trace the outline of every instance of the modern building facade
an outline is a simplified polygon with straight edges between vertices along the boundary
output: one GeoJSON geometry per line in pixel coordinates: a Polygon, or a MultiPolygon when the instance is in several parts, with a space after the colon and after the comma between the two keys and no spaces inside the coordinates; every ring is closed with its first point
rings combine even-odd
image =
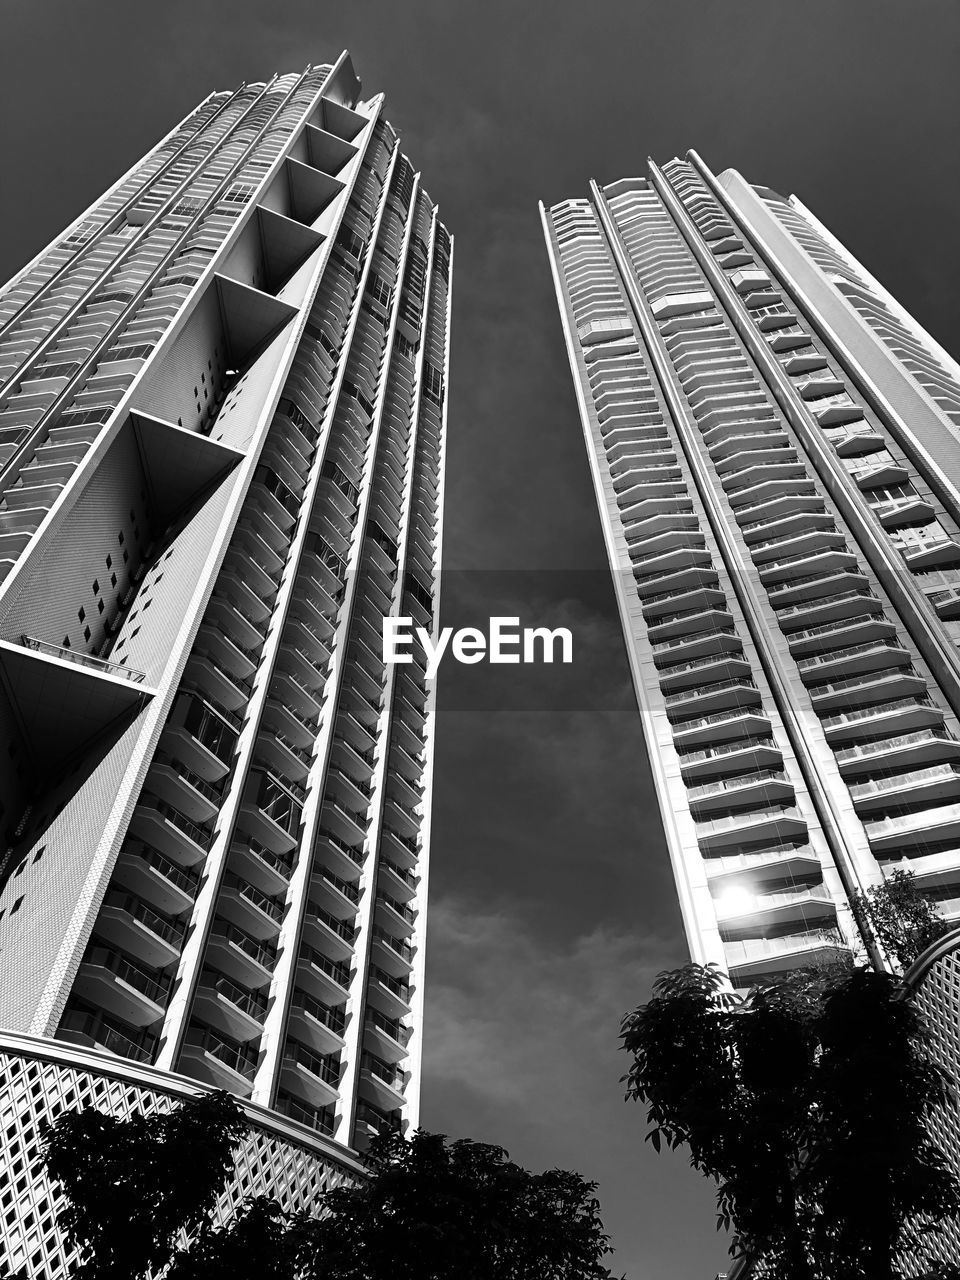
{"type": "Polygon", "coordinates": [[[417,1124],[434,703],[422,665],[384,668],[381,619],[397,612],[436,627],[449,341],[451,239],[384,114],[382,95],[365,100],[347,54],[333,63],[209,97],[0,292],[0,711],[4,725],[0,809],[5,835],[0,887],[0,1098],[5,1133],[0,1170],[0,1227],[9,1266],[52,1275],[67,1261],[52,1229],[50,1195],[35,1166],[37,1123],[55,1105],[162,1106],[198,1087],[224,1087],[245,1101],[255,1133],[232,1195],[273,1188],[292,1207],[305,1207],[319,1185],[351,1168],[372,1132],[417,1124]]]}
{"type": "Polygon", "coordinates": [[[690,949],[695,960],[720,963],[737,986],[843,951],[868,949],[850,907],[851,895],[905,865],[950,919],[960,914],[960,379],[960,368],[798,201],[748,183],[733,170],[716,178],[694,152],[680,159],[542,211],[544,226],[625,638],[690,949]]]}

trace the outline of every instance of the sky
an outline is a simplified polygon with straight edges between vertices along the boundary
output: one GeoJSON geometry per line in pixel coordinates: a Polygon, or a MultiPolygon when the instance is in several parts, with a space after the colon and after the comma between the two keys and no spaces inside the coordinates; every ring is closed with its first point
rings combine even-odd
{"type": "Polygon", "coordinates": [[[685,948],[615,611],[537,208],[640,170],[647,154],[662,162],[695,147],[715,171],[735,166],[752,181],[797,194],[950,351],[960,352],[960,321],[956,305],[960,8],[953,0],[627,0],[485,0],[326,0],[165,0],[3,0],[0,51],[0,280],[18,268],[209,92],[351,53],[366,94],[386,92],[386,112],[456,239],[442,621],[456,627],[505,611],[537,624],[563,617],[574,632],[577,660],[568,671],[441,667],[429,925],[422,1120],[428,1129],[499,1143],[528,1168],[570,1167],[597,1181],[616,1271],[633,1280],[710,1280],[725,1262],[725,1243],[715,1232],[712,1190],[677,1156],[659,1156],[645,1143],[642,1109],[622,1101],[620,1015],[648,997],[655,973],[685,961],[685,948]]]}

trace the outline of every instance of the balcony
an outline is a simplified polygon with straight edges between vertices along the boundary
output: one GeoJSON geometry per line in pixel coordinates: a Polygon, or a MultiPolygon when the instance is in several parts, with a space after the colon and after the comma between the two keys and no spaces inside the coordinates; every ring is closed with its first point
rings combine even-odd
{"type": "Polygon", "coordinates": [[[97,932],[104,940],[115,945],[136,960],[155,970],[163,969],[178,958],[187,926],[187,920],[168,917],[156,911],[137,896],[113,889],[106,894],[97,922],[97,932]]]}
{"type": "Polygon", "coordinates": [[[708,655],[662,668],[658,674],[660,687],[666,693],[678,692],[702,685],[713,684],[725,679],[737,677],[750,677],[751,665],[740,651],[708,655]]]}
{"type": "Polygon", "coordinates": [[[927,697],[907,696],[822,717],[821,724],[829,741],[843,741],[876,737],[882,734],[898,734],[930,726],[942,726],[944,718],[942,710],[927,697]]]}
{"type": "Polygon", "coordinates": [[[828,535],[821,533],[816,537],[820,544],[834,542],[834,546],[810,547],[792,554],[782,554],[757,566],[761,581],[772,594],[798,582],[803,582],[840,571],[857,571],[856,557],[846,548],[841,535],[828,535]]]}
{"type": "Polygon", "coordinates": [[[753,808],[759,805],[786,804],[793,803],[795,796],[793,785],[782,769],[761,769],[751,773],[714,779],[708,782],[688,784],[687,799],[696,820],[706,817],[714,810],[726,810],[736,805],[753,808]]]}
{"type": "Polygon", "coordinates": [[[96,945],[95,940],[84,956],[74,981],[72,994],[135,1027],[153,1026],[162,1018],[174,975],[160,973],[134,961],[113,948],[96,945]]]}
{"type": "Polygon", "coordinates": [[[883,603],[865,586],[817,596],[810,600],[806,600],[778,609],[777,620],[783,630],[788,633],[788,640],[791,644],[796,632],[794,628],[807,632],[816,627],[832,625],[861,617],[865,613],[872,613],[879,617],[883,614],[883,603]]]}
{"type": "Polygon", "coordinates": [[[729,890],[745,890],[751,894],[779,891],[784,885],[809,884],[822,882],[822,867],[819,856],[807,843],[787,843],[745,853],[736,853],[713,857],[705,865],[712,895],[717,898],[729,890]]]}
{"type": "Polygon", "coordinates": [[[301,944],[297,969],[297,981],[299,986],[309,993],[318,994],[321,999],[332,996],[335,1000],[344,998],[351,978],[351,970],[348,962],[341,960],[333,960],[312,946],[301,944]]]}
{"type": "Polygon", "coordinates": [[[898,671],[890,672],[883,670],[817,685],[808,686],[808,691],[818,714],[834,709],[860,708],[871,704],[884,702],[926,692],[926,681],[908,666],[898,671]]]}
{"type": "Polygon", "coordinates": [[[804,931],[812,928],[833,926],[836,922],[836,905],[825,885],[819,883],[778,892],[751,893],[744,889],[722,889],[714,901],[722,938],[726,942],[740,941],[750,939],[764,939],[768,930],[797,924],[804,931]]]}
{"type": "Polygon", "coordinates": [[[102,1013],[68,1008],[64,1014],[57,1032],[57,1038],[73,1043],[104,1050],[120,1057],[147,1063],[152,1061],[159,1043],[158,1036],[146,1030],[139,1031],[102,1013]]]}
{"type": "Polygon", "coordinates": [[[909,666],[912,657],[896,640],[882,639],[877,641],[854,645],[804,657],[798,658],[797,665],[805,684],[816,684],[827,678],[848,677],[892,668],[909,666]]]}
{"type": "Polygon", "coordinates": [[[870,741],[836,750],[835,757],[844,776],[851,777],[877,769],[908,769],[913,766],[943,761],[960,759],[960,742],[945,728],[931,726],[890,736],[877,741],[870,741]]]}
{"type": "Polygon", "coordinates": [[[230,848],[228,864],[233,871],[265,894],[278,895],[284,893],[291,877],[294,863],[293,853],[279,854],[243,833],[239,832],[230,848]]]}
{"type": "Polygon", "coordinates": [[[320,1107],[329,1105],[337,1100],[340,1075],[340,1062],[338,1053],[319,1054],[288,1036],[281,1062],[281,1079],[286,1090],[314,1105],[320,1107]]]}
{"type": "Polygon", "coordinates": [[[925,808],[911,812],[880,817],[876,819],[864,819],[864,827],[873,852],[878,857],[889,858],[895,851],[919,848],[960,837],[960,804],[953,803],[940,806],[925,808]]]}
{"type": "Polygon", "coordinates": [[[281,1089],[277,1094],[276,1109],[291,1119],[327,1136],[332,1136],[335,1130],[335,1108],[331,1106],[316,1108],[302,1102],[281,1089]]]}
{"type": "Polygon", "coordinates": [[[396,977],[406,979],[410,972],[415,953],[414,946],[375,923],[372,930],[373,953],[379,966],[396,977]]]}
{"type": "Polygon", "coordinates": [[[198,889],[200,876],[198,871],[181,866],[144,843],[133,841],[125,845],[116,864],[114,875],[117,882],[169,917],[185,913],[192,905],[198,889]]]}
{"type": "Polygon", "coordinates": [[[309,945],[317,944],[328,955],[340,960],[346,960],[352,955],[353,947],[357,934],[357,926],[355,922],[355,913],[345,918],[337,916],[312,899],[307,904],[303,920],[303,937],[309,945]]]}
{"type": "Polygon", "coordinates": [[[267,992],[243,987],[217,971],[208,968],[203,970],[194,998],[194,1011],[202,1016],[204,1021],[240,1041],[246,1041],[260,1036],[268,1008],[267,992]]]}
{"type": "Polygon", "coordinates": [[[285,901],[265,893],[229,870],[225,875],[218,897],[218,908],[225,917],[259,940],[277,938],[285,910],[285,901]]]}
{"type": "Polygon", "coordinates": [[[806,475],[806,464],[797,459],[794,450],[772,451],[770,461],[745,466],[741,469],[728,472],[722,479],[722,485],[728,496],[731,506],[735,509],[755,502],[759,486],[763,484],[778,485],[789,488],[794,487],[795,482],[803,480],[806,475]],[[775,453],[794,456],[792,461],[787,455],[781,460],[776,460],[775,453]]]}
{"type": "Polygon", "coordinates": [[[181,1053],[181,1066],[192,1075],[217,1087],[242,1096],[249,1096],[256,1071],[259,1055],[257,1047],[251,1044],[236,1041],[200,1024],[193,1024],[188,1029],[181,1053]]]}
{"type": "Polygon", "coordinates": [[[876,462],[870,462],[871,455],[866,455],[862,462],[850,467],[850,473],[860,489],[867,490],[880,486],[889,486],[906,483],[910,480],[909,470],[891,458],[886,458],[876,462]]]}
{"type": "Polygon", "coordinates": [[[208,958],[226,976],[240,985],[249,989],[257,989],[265,985],[271,977],[278,954],[276,945],[269,941],[259,940],[225,919],[218,918],[214,921],[207,943],[208,958]]]}
{"type": "Polygon", "coordinates": [[[343,1038],[347,1023],[344,1005],[332,1005],[297,989],[292,998],[289,1013],[289,1027],[298,1037],[322,1053],[335,1052],[343,1047],[343,1038]]]}
{"type": "Polygon", "coordinates": [[[208,823],[216,817],[222,802],[223,786],[212,783],[194,772],[181,760],[160,749],[155,755],[147,781],[149,792],[166,802],[175,810],[198,824],[208,823]]]}
{"type": "Polygon", "coordinates": [[[766,735],[756,735],[720,745],[686,752],[680,756],[680,767],[685,780],[688,784],[703,776],[717,774],[737,775],[744,772],[747,767],[755,765],[761,768],[773,767],[782,763],[782,755],[773,738],[766,735]]]}
{"type": "Polygon", "coordinates": [[[831,530],[834,526],[834,518],[823,509],[822,501],[804,499],[806,507],[760,519],[740,520],[739,527],[751,551],[770,542],[791,537],[813,534],[820,530],[831,530]]]}
{"type": "Polygon", "coordinates": [[[776,974],[802,966],[826,965],[841,960],[849,951],[834,930],[821,929],[808,933],[796,933],[774,938],[724,942],[725,961],[730,973],[731,981],[738,987],[750,986],[767,976],[776,974]]]}
{"type": "Polygon", "coordinates": [[[168,802],[143,792],[134,811],[130,826],[131,835],[137,836],[174,860],[193,865],[205,858],[213,839],[213,832],[195,822],[168,802]]]}
{"type": "Polygon", "coordinates": [[[716,570],[711,566],[709,553],[704,552],[698,558],[703,562],[702,566],[686,564],[659,572],[641,575],[634,569],[637,595],[644,601],[654,601],[668,598],[678,592],[687,592],[718,587],[716,570]]]}
{"type": "Polygon", "coordinates": [[[723,626],[711,631],[704,631],[663,640],[652,644],[652,648],[654,660],[660,670],[667,670],[669,666],[687,661],[693,661],[713,655],[723,655],[741,652],[741,641],[734,627],[723,626]]]}
{"type": "Polygon", "coordinates": [[[858,590],[868,592],[868,583],[866,577],[856,566],[854,562],[849,569],[837,572],[828,570],[796,576],[789,580],[768,587],[768,597],[772,606],[776,609],[804,602],[812,608],[812,602],[818,601],[823,597],[831,597],[858,590]]]}
{"type": "Polygon", "coordinates": [[[953,798],[960,800],[960,767],[950,762],[940,762],[889,776],[872,778],[847,784],[858,813],[865,814],[890,808],[892,803],[915,805],[929,801],[940,802],[953,798]]]}
{"type": "Polygon", "coordinates": [[[402,1123],[399,1110],[389,1111],[367,1101],[359,1100],[356,1106],[356,1125],[362,1128],[364,1136],[383,1133],[402,1132],[402,1123]]]}
{"type": "Polygon", "coordinates": [[[941,565],[960,565],[960,545],[951,537],[945,535],[941,537],[913,540],[907,544],[900,545],[899,549],[907,566],[912,570],[929,568],[941,565]]]}
{"type": "Polygon", "coordinates": [[[368,998],[383,1014],[397,1018],[409,1016],[412,994],[412,988],[405,975],[397,976],[376,965],[371,965],[368,998]]]}
{"type": "Polygon", "coordinates": [[[680,749],[694,745],[724,742],[732,739],[763,735],[770,736],[772,724],[760,705],[753,709],[735,708],[696,718],[672,726],[675,745],[680,749]]]}
{"type": "Polygon", "coordinates": [[[696,833],[700,848],[706,854],[739,846],[744,847],[777,841],[795,841],[807,837],[807,827],[799,811],[791,806],[774,805],[754,810],[696,821],[696,833]]]}
{"type": "Polygon", "coordinates": [[[321,857],[323,865],[330,868],[339,875],[352,880],[357,878],[357,869],[363,867],[366,856],[362,842],[356,843],[345,841],[334,832],[321,826],[314,847],[314,852],[321,857]]]}
{"type": "Polygon", "coordinates": [[[387,1106],[396,1106],[402,1104],[408,1074],[394,1063],[383,1060],[371,1053],[365,1051],[361,1056],[361,1084],[364,1094],[376,1104],[387,1106]]]}
{"type": "Polygon", "coordinates": [[[733,616],[727,611],[724,600],[719,607],[702,608],[696,605],[690,609],[669,612],[658,616],[655,622],[648,626],[648,639],[656,646],[675,640],[678,644],[719,631],[735,632],[733,616]]]}
{"type": "Polygon", "coordinates": [[[920,524],[928,524],[936,518],[936,511],[929,501],[918,494],[884,500],[870,503],[871,507],[884,528],[892,530],[901,527],[920,524]]]}
{"type": "MultiPolygon", "coordinates": [[[[896,626],[879,612],[863,612],[849,617],[789,632],[788,641],[792,655],[797,658],[824,650],[834,640],[856,644],[895,638],[896,626]]],[[[778,619],[782,626],[785,619],[782,613],[778,619]]]]}
{"type": "MultiPolygon", "coordinates": [[[[669,718],[673,721],[698,718],[721,711],[759,706],[762,695],[750,677],[743,676],[730,678],[710,683],[704,683],[695,688],[668,695],[663,700],[669,718]]],[[[676,730],[683,730],[678,725],[676,730]]]]}
{"type": "Polygon", "coordinates": [[[368,1050],[385,1061],[397,1063],[406,1057],[406,1046],[412,1033],[410,1028],[403,1026],[399,1019],[391,1018],[369,1007],[364,1016],[364,1043],[368,1050]]]}

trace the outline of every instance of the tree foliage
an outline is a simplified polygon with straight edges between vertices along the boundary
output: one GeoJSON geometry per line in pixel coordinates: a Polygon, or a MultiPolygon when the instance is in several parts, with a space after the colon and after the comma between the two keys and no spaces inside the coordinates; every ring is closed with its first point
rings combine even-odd
{"type": "Polygon", "coordinates": [[[621,1038],[633,1061],[625,1078],[628,1098],[646,1102],[653,1146],[688,1147],[692,1166],[717,1182],[718,1225],[733,1231],[733,1251],[762,1261],[779,1280],[884,1280],[895,1275],[899,1257],[922,1252],[921,1228],[960,1211],[960,1186],[928,1134],[927,1123],[933,1107],[945,1097],[946,1082],[926,1051],[923,1018],[912,1002],[900,999],[897,979],[862,968],[838,969],[827,980],[811,971],[756,988],[743,998],[729,991],[718,967],[692,964],[658,977],[652,999],[624,1018],[621,1038]]]}
{"type": "Polygon", "coordinates": [[[864,892],[858,892],[853,895],[854,910],[875,938],[903,970],[907,969],[927,947],[950,930],[950,926],[939,914],[935,904],[917,887],[914,872],[899,867],[882,883],[864,892]]]}
{"type": "Polygon", "coordinates": [[[466,1140],[449,1142],[442,1136],[418,1131],[409,1141],[396,1134],[376,1138],[367,1157],[369,1177],[357,1185],[338,1187],[325,1195],[321,1217],[300,1225],[306,1280],[607,1280],[611,1273],[601,1264],[607,1247],[593,1185],[571,1171],[556,1170],[534,1174],[509,1161],[502,1148],[466,1140]]]}
{"type": "Polygon", "coordinates": [[[182,1102],[168,1114],[119,1119],[91,1108],[61,1114],[45,1133],[45,1165],[50,1178],[66,1192],[67,1202],[57,1222],[68,1243],[79,1250],[80,1261],[73,1273],[77,1280],[132,1280],[164,1266],[174,1254],[178,1233],[199,1233],[233,1167],[232,1150],[247,1126],[238,1104],[225,1092],[216,1092],[182,1102]]]}
{"type": "Polygon", "coordinates": [[[80,1250],[73,1280],[141,1280],[162,1272],[166,1280],[611,1280],[602,1260],[607,1250],[593,1184],[566,1170],[532,1173],[512,1163],[500,1147],[419,1132],[407,1140],[394,1133],[376,1138],[365,1158],[368,1176],[336,1186],[317,1199],[316,1216],[286,1215],[267,1197],[249,1198],[228,1222],[214,1226],[214,1209],[233,1166],[232,1154],[247,1126],[242,1111],[228,1094],[214,1093],[178,1104],[168,1115],[117,1119],[90,1108],[61,1115],[46,1132],[44,1159],[50,1177],[67,1195],[58,1223],[68,1243],[80,1250]]]}

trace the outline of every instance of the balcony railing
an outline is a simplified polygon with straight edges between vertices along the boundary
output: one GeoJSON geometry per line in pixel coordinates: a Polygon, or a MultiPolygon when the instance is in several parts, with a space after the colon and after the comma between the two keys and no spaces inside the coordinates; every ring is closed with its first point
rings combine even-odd
{"type": "MultiPolygon", "coordinates": [[[[791,617],[818,609],[844,603],[856,599],[877,599],[869,589],[852,589],[830,595],[822,596],[779,610],[777,615],[778,621],[782,623],[791,617]]],[[[788,638],[792,641],[798,633],[792,632],[788,638]]],[[[798,580],[794,579],[791,586],[797,585],[798,580]]],[[[816,580],[821,580],[818,574],[816,580]]]]}
{"type": "Polygon", "coordinates": [[[338,1055],[320,1055],[298,1042],[288,1039],[284,1059],[286,1063],[301,1066],[325,1083],[335,1087],[339,1081],[340,1064],[338,1055]]]}
{"type": "Polygon", "coordinates": [[[747,828],[767,818],[776,818],[800,820],[801,815],[793,805],[767,806],[756,809],[745,810],[732,814],[696,820],[697,837],[722,832],[741,827],[747,828]]]}
{"type": "Polygon", "coordinates": [[[367,1008],[364,1019],[365,1025],[371,1026],[387,1035],[398,1044],[405,1046],[411,1034],[410,1029],[403,1026],[399,1019],[391,1018],[371,1008],[367,1008]]]}
{"type": "Polygon", "coordinates": [[[203,970],[201,981],[226,1000],[258,1021],[262,1020],[267,1011],[268,999],[262,992],[246,989],[214,970],[203,970]]]}
{"type": "Polygon", "coordinates": [[[346,1015],[344,1007],[327,1005],[321,1001],[302,992],[298,991],[294,995],[291,1003],[293,1008],[301,1011],[313,1018],[325,1026],[336,1035],[342,1035],[346,1027],[346,1015]]]}
{"type": "Polygon", "coordinates": [[[242,898],[277,922],[282,920],[284,909],[284,904],[277,901],[253,886],[232,872],[227,872],[224,877],[224,886],[235,889],[242,898]]]}
{"type": "Polygon", "coordinates": [[[333,1108],[314,1108],[296,1099],[283,1091],[278,1092],[277,1109],[292,1119],[329,1136],[333,1134],[335,1127],[335,1121],[333,1108]]]}
{"type": "Polygon", "coordinates": [[[76,1010],[67,1010],[60,1025],[60,1032],[69,1032],[86,1037],[110,1052],[136,1061],[149,1062],[152,1058],[159,1042],[159,1037],[146,1031],[136,1034],[132,1028],[121,1029],[110,1022],[101,1014],[76,1010]]]}
{"type": "Polygon", "coordinates": [[[22,647],[109,675],[121,677],[133,683],[142,683],[146,677],[144,672],[64,646],[54,644],[22,633],[20,640],[22,647]]]}
{"type": "Polygon", "coordinates": [[[869,779],[849,785],[850,794],[855,799],[863,799],[870,796],[876,796],[920,785],[924,782],[938,780],[946,782],[960,779],[960,768],[950,763],[940,763],[886,777],[869,779]]]}
{"type": "Polygon", "coordinates": [[[334,961],[315,948],[306,944],[302,944],[300,954],[303,961],[315,967],[329,977],[339,986],[345,987],[349,984],[350,976],[350,965],[345,961],[334,961]]]}
{"type": "Polygon", "coordinates": [[[267,969],[272,971],[278,952],[277,946],[269,941],[259,941],[231,923],[217,919],[212,928],[212,934],[234,945],[246,955],[267,969]]]}
{"type": "Polygon", "coordinates": [[[137,804],[142,809],[156,812],[202,849],[208,852],[213,838],[213,833],[192,820],[169,803],[155,796],[144,793],[137,804]]]}
{"type": "Polygon", "coordinates": [[[762,782],[773,781],[789,784],[789,779],[782,770],[766,769],[749,774],[720,779],[690,787],[687,791],[688,800],[693,801],[721,794],[750,788],[762,782]]]}
{"type": "Polygon", "coordinates": [[[938,711],[936,704],[926,697],[906,696],[861,708],[853,709],[821,718],[821,724],[825,727],[836,727],[910,708],[927,708],[938,711]]]}
{"type": "Polygon", "coordinates": [[[858,760],[868,760],[882,756],[900,747],[945,742],[960,745],[960,741],[947,730],[934,727],[929,727],[885,738],[878,742],[874,741],[848,747],[836,751],[835,756],[838,763],[847,763],[858,760]]]}
{"type": "Polygon", "coordinates": [[[250,853],[279,874],[285,879],[289,880],[293,867],[294,859],[293,854],[279,854],[268,848],[250,836],[245,835],[241,838],[236,840],[230,848],[250,853]]]}
{"type": "Polygon", "coordinates": [[[358,867],[362,867],[364,862],[364,853],[362,847],[351,845],[325,828],[320,827],[318,831],[318,836],[314,848],[318,849],[325,845],[332,846],[342,853],[358,867]]]}
{"type": "Polygon", "coordinates": [[[110,948],[95,946],[88,951],[84,957],[84,963],[108,969],[121,981],[132,987],[156,1004],[163,1005],[172,984],[172,975],[165,976],[156,974],[110,948]]]}
{"type": "Polygon", "coordinates": [[[193,1026],[187,1032],[186,1043],[208,1053],[230,1069],[249,1080],[255,1075],[258,1058],[258,1051],[256,1047],[228,1039],[209,1028],[193,1026]]]}
{"type": "MultiPolygon", "coordinates": [[[[878,619],[878,614],[864,613],[828,622],[820,625],[792,632],[788,635],[790,644],[822,636],[826,636],[837,633],[862,625],[876,623],[878,619]]],[[[781,620],[786,616],[787,610],[778,616],[781,620]]]]}
{"type": "Polygon", "coordinates": [[[879,639],[860,644],[827,651],[823,653],[797,659],[797,668],[802,671],[814,669],[847,659],[882,653],[886,650],[902,651],[902,647],[896,640],[879,639]]]}
{"type": "Polygon", "coordinates": [[[723,636],[736,635],[736,628],[729,626],[715,628],[709,631],[701,631],[689,636],[674,638],[652,644],[652,652],[657,655],[682,647],[687,647],[691,644],[710,639],[717,636],[723,636]]]}
{"type": "Polygon", "coordinates": [[[405,1085],[406,1075],[404,1071],[393,1064],[385,1062],[368,1052],[363,1052],[361,1056],[361,1068],[367,1070],[377,1079],[396,1091],[402,1091],[405,1085]]]}
{"type": "Polygon", "coordinates": [[[186,893],[192,898],[195,894],[199,883],[199,873],[186,869],[147,845],[141,844],[138,848],[126,847],[125,852],[138,857],[152,867],[166,880],[186,893]]]}
{"type": "Polygon", "coordinates": [[[679,705],[729,689],[738,688],[756,689],[757,687],[750,676],[734,677],[723,680],[705,683],[695,688],[668,695],[664,699],[664,706],[670,707],[679,705]]]}
{"type": "Polygon", "coordinates": [[[721,746],[704,748],[695,751],[682,753],[680,757],[681,767],[710,760],[721,759],[728,756],[735,755],[754,748],[764,748],[772,750],[779,750],[773,738],[765,735],[751,735],[721,746]]]}
{"type": "Polygon", "coordinates": [[[186,930],[186,921],[174,920],[162,915],[150,907],[138,897],[113,890],[108,892],[104,900],[104,906],[122,910],[143,925],[159,938],[175,947],[180,945],[186,930]]]}

